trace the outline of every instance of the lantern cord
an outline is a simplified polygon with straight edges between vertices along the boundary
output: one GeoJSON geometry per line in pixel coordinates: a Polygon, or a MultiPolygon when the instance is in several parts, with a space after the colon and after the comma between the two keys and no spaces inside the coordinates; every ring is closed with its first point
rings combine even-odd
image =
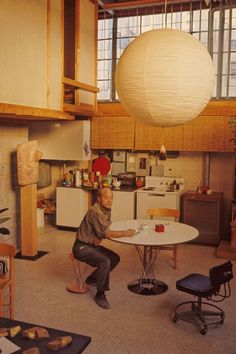
{"type": "Polygon", "coordinates": [[[167,28],[167,0],[165,0],[165,11],[164,9],[165,13],[165,28],[167,28]]]}
{"type": "Polygon", "coordinates": [[[166,150],[164,144],[164,127],[162,127],[162,143],[160,149],[159,159],[163,161],[164,160],[166,160],[166,150]]]}

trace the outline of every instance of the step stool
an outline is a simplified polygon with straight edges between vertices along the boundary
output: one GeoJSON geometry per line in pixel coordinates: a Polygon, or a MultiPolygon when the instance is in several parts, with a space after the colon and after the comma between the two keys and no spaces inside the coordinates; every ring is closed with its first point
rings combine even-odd
{"type": "Polygon", "coordinates": [[[78,260],[74,257],[73,253],[69,253],[68,256],[72,263],[75,275],[75,279],[73,283],[67,285],[66,288],[69,291],[75,293],[84,293],[88,291],[88,289],[85,284],[84,278],[86,269],[87,268],[87,264],[78,260]]]}

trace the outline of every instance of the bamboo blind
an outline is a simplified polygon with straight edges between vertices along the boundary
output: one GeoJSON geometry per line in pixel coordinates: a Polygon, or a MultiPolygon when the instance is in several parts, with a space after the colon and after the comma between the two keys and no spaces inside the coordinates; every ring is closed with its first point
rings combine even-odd
{"type": "Polygon", "coordinates": [[[234,151],[234,149],[232,141],[233,133],[228,122],[229,122],[230,118],[229,116],[199,116],[190,122],[180,126],[163,128],[147,126],[140,123],[136,123],[135,132],[135,149],[148,150],[158,149],[159,151],[161,143],[165,145],[166,149],[171,150],[194,151],[218,151],[227,152],[234,151]]]}
{"type": "Polygon", "coordinates": [[[199,116],[190,122],[183,125],[163,128],[161,127],[145,125],[128,116],[102,116],[100,117],[93,117],[92,122],[91,148],[125,149],[148,150],[159,150],[161,145],[164,144],[167,150],[194,151],[203,151],[234,152],[234,145],[231,140],[234,134],[229,125],[230,116],[199,116]]]}
{"type": "Polygon", "coordinates": [[[131,116],[126,117],[122,116],[123,117],[92,117],[91,144],[91,148],[96,149],[96,148],[119,149],[133,149],[134,145],[134,120],[131,116]]]}

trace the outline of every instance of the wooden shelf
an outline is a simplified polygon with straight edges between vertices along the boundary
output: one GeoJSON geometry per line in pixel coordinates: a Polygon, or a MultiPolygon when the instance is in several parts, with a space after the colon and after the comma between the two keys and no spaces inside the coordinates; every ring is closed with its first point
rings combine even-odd
{"type": "Polygon", "coordinates": [[[94,93],[98,93],[100,89],[94,86],[83,83],[69,78],[64,77],[63,80],[63,84],[64,84],[71,87],[75,89],[79,89],[90,92],[94,93]]]}
{"type": "Polygon", "coordinates": [[[52,119],[59,120],[74,120],[74,117],[67,113],[62,111],[47,109],[28,106],[9,104],[4,103],[0,103],[0,118],[8,119],[33,120],[54,120],[52,119]]]}
{"type": "Polygon", "coordinates": [[[75,115],[86,116],[92,116],[96,113],[95,112],[92,105],[85,105],[81,104],[78,106],[73,104],[65,103],[64,102],[63,108],[65,112],[75,115]]]}

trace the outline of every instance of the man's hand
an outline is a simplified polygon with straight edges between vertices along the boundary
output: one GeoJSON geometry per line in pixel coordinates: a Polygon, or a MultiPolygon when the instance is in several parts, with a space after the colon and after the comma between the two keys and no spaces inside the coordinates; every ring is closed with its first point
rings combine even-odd
{"type": "Polygon", "coordinates": [[[129,229],[125,231],[125,235],[123,236],[129,237],[133,237],[136,231],[135,229],[129,229]]]}
{"type": "Polygon", "coordinates": [[[101,239],[97,238],[95,239],[94,239],[93,243],[95,246],[99,246],[102,241],[101,239]]]}

